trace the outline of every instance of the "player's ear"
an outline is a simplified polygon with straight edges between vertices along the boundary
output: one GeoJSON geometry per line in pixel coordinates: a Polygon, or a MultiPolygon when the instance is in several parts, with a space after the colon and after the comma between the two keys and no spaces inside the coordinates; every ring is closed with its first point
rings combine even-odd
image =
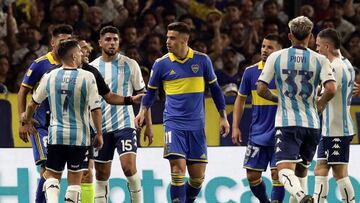
{"type": "Polygon", "coordinates": [[[292,34],[290,33],[288,33],[288,38],[291,42],[292,38],[292,34]]]}

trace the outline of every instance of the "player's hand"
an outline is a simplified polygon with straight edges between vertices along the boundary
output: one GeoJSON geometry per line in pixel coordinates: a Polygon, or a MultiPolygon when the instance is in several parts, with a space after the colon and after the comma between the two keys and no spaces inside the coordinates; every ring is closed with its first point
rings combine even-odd
{"type": "Polygon", "coordinates": [[[224,137],[225,137],[229,134],[230,128],[230,126],[227,119],[225,118],[220,118],[220,130],[221,128],[220,134],[224,137]]]}
{"type": "Polygon", "coordinates": [[[144,117],[145,119],[144,113],[141,112],[141,109],[140,111],[136,117],[135,120],[134,119],[136,129],[141,129],[142,125],[143,127],[144,117]]]}
{"type": "Polygon", "coordinates": [[[354,81],[354,86],[352,94],[354,95],[352,96],[359,96],[360,94],[360,84],[355,82],[354,81]]]}
{"type": "Polygon", "coordinates": [[[316,102],[318,114],[321,114],[325,108],[326,106],[326,104],[323,104],[320,99],[317,99],[316,102]]]}
{"type": "Polygon", "coordinates": [[[153,137],[154,137],[152,125],[148,125],[147,123],[144,134],[144,141],[145,143],[148,139],[148,146],[150,146],[153,142],[153,137]]]}
{"type": "Polygon", "coordinates": [[[140,104],[143,96],[144,96],[144,93],[140,93],[142,94],[138,94],[134,96],[132,96],[132,101],[133,99],[134,104],[140,104]]]}
{"type": "Polygon", "coordinates": [[[100,150],[102,148],[103,144],[103,138],[102,134],[97,133],[94,139],[93,144],[94,148],[97,148],[95,149],[100,150]]]}
{"type": "Polygon", "coordinates": [[[239,127],[233,127],[232,130],[232,140],[233,144],[235,144],[240,145],[242,141],[241,131],[240,131],[239,127]]]}

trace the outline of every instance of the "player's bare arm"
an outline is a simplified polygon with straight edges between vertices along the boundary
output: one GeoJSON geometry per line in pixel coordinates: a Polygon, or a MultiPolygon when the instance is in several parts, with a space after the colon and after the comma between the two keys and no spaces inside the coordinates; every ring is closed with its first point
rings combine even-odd
{"type": "Polygon", "coordinates": [[[336,90],[336,82],[331,80],[332,81],[327,81],[324,85],[324,91],[322,95],[321,95],[317,101],[317,108],[318,112],[322,112],[325,108],[328,102],[329,101],[335,96],[336,90]]]}
{"type": "MultiPolygon", "coordinates": [[[[18,94],[18,112],[20,120],[21,122],[24,116],[23,112],[24,113],[26,109],[26,98],[28,94],[31,90],[30,88],[23,86],[21,86],[19,91],[18,94]]],[[[28,134],[26,128],[21,124],[19,127],[19,135],[22,140],[26,143],[29,141],[28,138],[28,134]]]]}
{"type": "MultiPolygon", "coordinates": [[[[149,108],[144,115],[145,116],[144,121],[145,119],[146,126],[144,134],[144,141],[145,143],[147,139],[148,141],[148,146],[152,144],[154,135],[153,130],[152,123],[151,112],[151,108],[149,108]]],[[[145,91],[145,89],[142,90],[137,92],[137,95],[144,95],[145,91]]],[[[142,96],[140,99],[140,103],[141,101],[142,96]]]]}
{"type": "Polygon", "coordinates": [[[233,113],[232,133],[232,142],[235,144],[240,144],[242,141],[241,132],[239,128],[239,124],[241,119],[243,115],[244,109],[245,107],[246,97],[238,95],[235,101],[233,113]]]}
{"type": "Polygon", "coordinates": [[[99,108],[92,110],[91,113],[94,123],[96,130],[97,133],[96,134],[93,144],[94,147],[99,150],[102,148],[103,144],[102,127],[101,129],[102,121],[102,116],[101,109],[99,108]]]}
{"type": "Polygon", "coordinates": [[[269,90],[268,85],[264,82],[262,81],[258,81],[257,84],[257,94],[262,97],[266,99],[274,102],[278,102],[278,96],[273,93],[269,90]]]}

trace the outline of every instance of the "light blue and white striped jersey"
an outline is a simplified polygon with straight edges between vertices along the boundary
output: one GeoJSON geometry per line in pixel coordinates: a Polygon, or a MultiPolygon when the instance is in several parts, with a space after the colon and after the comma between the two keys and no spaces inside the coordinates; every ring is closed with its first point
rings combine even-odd
{"type": "Polygon", "coordinates": [[[355,131],[350,112],[350,107],[352,96],[352,92],[354,84],[355,76],[355,72],[353,67],[351,63],[345,58],[336,58],[331,64],[335,71],[334,75],[337,82],[337,91],[334,98],[330,100],[326,108],[323,113],[322,128],[322,135],[325,136],[335,137],[344,136],[351,136],[355,134],[355,131]]]}
{"type": "MultiPolygon", "coordinates": [[[[89,64],[98,69],[108,86],[110,87],[111,91],[122,96],[132,96],[134,91],[139,91],[145,88],[145,84],[142,77],[140,68],[136,61],[125,56],[120,54],[118,54],[116,58],[110,62],[105,62],[101,56],[97,58],[89,64]]],[[[103,133],[108,133],[117,130],[125,128],[135,128],[133,107],[130,105],[113,105],[107,104],[105,100],[101,97],[102,121],[102,129],[103,133]]]]}
{"type": "Polygon", "coordinates": [[[278,92],[278,97],[279,99],[275,123],[275,127],[281,127],[294,126],[318,129],[320,128],[320,121],[317,113],[316,102],[316,95],[318,86],[320,82],[324,83],[330,80],[334,80],[333,71],[327,58],[309,49],[300,47],[290,47],[273,53],[268,57],[261,75],[258,79],[269,84],[274,76],[278,92]]]}
{"type": "Polygon", "coordinates": [[[65,145],[88,146],[90,145],[89,112],[89,108],[92,110],[99,108],[99,97],[95,79],[92,73],[81,69],[66,69],[62,67],[53,70],[43,76],[37,89],[33,96],[33,102],[40,103],[48,97],[51,114],[48,143],[52,145],[65,145]]]}

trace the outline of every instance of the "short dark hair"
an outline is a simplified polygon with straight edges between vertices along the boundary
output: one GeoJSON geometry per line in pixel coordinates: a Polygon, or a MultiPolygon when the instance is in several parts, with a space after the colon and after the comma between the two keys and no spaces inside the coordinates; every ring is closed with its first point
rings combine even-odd
{"type": "Polygon", "coordinates": [[[264,8],[271,5],[271,4],[275,4],[278,8],[278,2],[275,0],[268,0],[263,3],[263,8],[264,8]]]}
{"type": "Polygon", "coordinates": [[[176,31],[180,33],[189,34],[191,33],[189,32],[191,32],[189,27],[186,23],[182,22],[174,22],[170,24],[169,24],[167,28],[169,32],[170,31],[176,31]]]}
{"type": "Polygon", "coordinates": [[[72,35],[73,33],[73,29],[70,25],[66,24],[61,24],[57,26],[53,29],[52,33],[52,37],[56,37],[60,35],[61,34],[67,34],[72,35]]]}
{"type": "Polygon", "coordinates": [[[283,41],[281,37],[279,35],[275,34],[269,34],[265,36],[264,39],[272,41],[276,41],[282,48],[283,46],[283,41]]]}
{"type": "Polygon", "coordinates": [[[103,36],[107,33],[109,33],[118,34],[116,35],[120,36],[120,32],[119,31],[116,27],[112,26],[107,26],[103,27],[100,31],[100,36],[103,36]]]}
{"type": "Polygon", "coordinates": [[[62,60],[66,60],[66,58],[70,50],[78,46],[79,46],[79,44],[78,40],[74,39],[70,39],[62,41],[61,41],[58,48],[58,55],[61,61],[62,60]]]}
{"type": "Polygon", "coordinates": [[[318,33],[318,37],[329,40],[333,45],[335,48],[336,49],[340,49],[341,43],[341,38],[338,32],[334,29],[330,28],[325,28],[327,29],[322,30],[318,33]]]}

